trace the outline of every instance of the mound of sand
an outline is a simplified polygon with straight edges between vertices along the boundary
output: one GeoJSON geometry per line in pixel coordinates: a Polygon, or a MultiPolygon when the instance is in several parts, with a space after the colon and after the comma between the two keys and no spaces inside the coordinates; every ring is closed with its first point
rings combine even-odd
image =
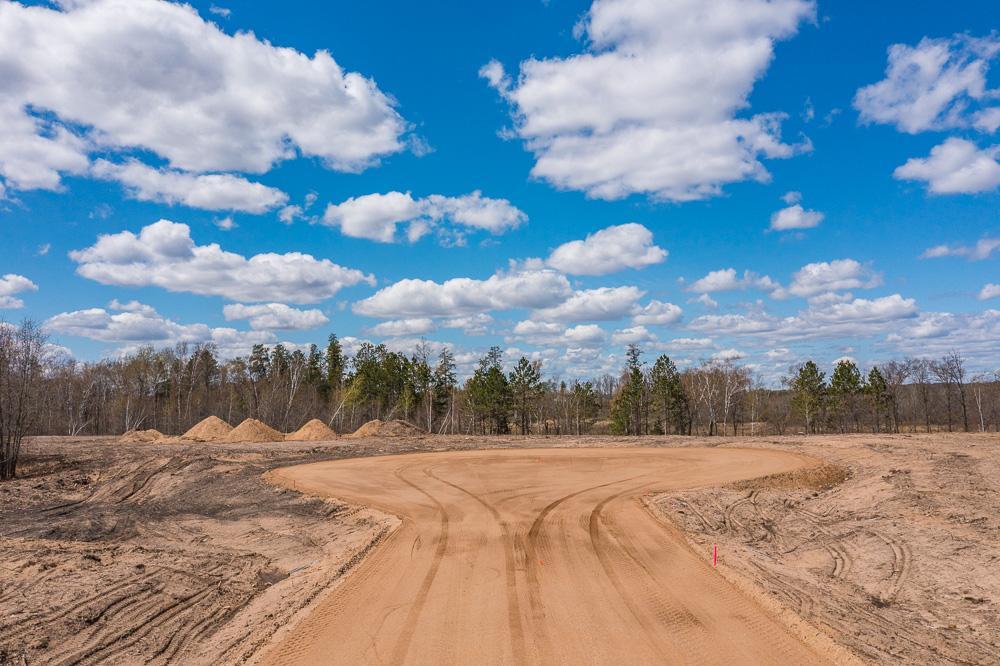
{"type": "Polygon", "coordinates": [[[209,416],[194,426],[180,437],[182,439],[203,442],[212,442],[223,441],[228,434],[233,430],[233,427],[221,419],[215,416],[209,416]]]}
{"type": "Polygon", "coordinates": [[[261,421],[248,418],[230,431],[225,437],[223,441],[232,443],[237,442],[274,442],[284,440],[284,435],[270,427],[261,421]]]}
{"type": "Polygon", "coordinates": [[[285,441],[325,441],[335,439],[338,435],[323,422],[317,419],[312,419],[296,431],[285,435],[285,441]]]}
{"type": "Polygon", "coordinates": [[[126,443],[147,443],[166,439],[164,434],[155,429],[148,429],[146,430],[132,430],[125,433],[121,436],[120,441],[126,443]]]}
{"type": "Polygon", "coordinates": [[[423,435],[426,434],[423,430],[416,426],[407,422],[400,420],[383,421],[376,419],[364,424],[348,437],[362,438],[360,437],[399,437],[423,435]]]}

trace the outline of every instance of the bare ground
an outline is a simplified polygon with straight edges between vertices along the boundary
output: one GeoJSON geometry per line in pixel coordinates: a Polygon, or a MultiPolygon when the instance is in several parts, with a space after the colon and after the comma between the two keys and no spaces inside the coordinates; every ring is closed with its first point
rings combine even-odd
{"type": "Polygon", "coordinates": [[[783,438],[732,443],[806,453],[834,463],[822,473],[784,475],[724,487],[664,494],[655,503],[667,518],[684,527],[692,542],[708,557],[712,543],[718,543],[723,572],[791,611],[861,657],[876,663],[927,663],[996,664],[1000,648],[1000,437],[993,435],[919,435],[783,438]],[[838,467],[850,475],[842,484],[838,467]]]}
{"type": "Polygon", "coordinates": [[[0,663],[238,663],[256,660],[315,607],[375,545],[394,530],[398,520],[386,514],[267,485],[260,475],[277,467],[346,457],[451,449],[568,446],[760,446],[807,454],[833,463],[818,479],[777,477],[754,483],[650,496],[649,504],[686,529],[695,551],[707,559],[711,542],[720,544],[720,571],[793,625],[804,617],[801,634],[817,627],[854,653],[874,662],[994,663],[1000,640],[1000,517],[1000,437],[971,435],[873,436],[756,439],[440,437],[260,444],[122,444],[110,439],[47,438],[28,443],[22,478],[0,485],[0,663]],[[848,471],[847,481],[827,487],[841,469],[848,471]]]}

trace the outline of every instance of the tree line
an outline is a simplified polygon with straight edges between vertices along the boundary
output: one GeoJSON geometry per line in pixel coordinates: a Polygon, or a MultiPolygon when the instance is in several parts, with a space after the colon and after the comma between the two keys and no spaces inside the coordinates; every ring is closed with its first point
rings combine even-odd
{"type": "Polygon", "coordinates": [[[433,433],[495,434],[754,435],[836,432],[891,432],[925,430],[1000,430],[1000,379],[996,374],[968,377],[964,360],[957,352],[936,360],[903,358],[863,370],[850,360],[838,361],[829,379],[812,360],[792,368],[779,388],[765,386],[749,366],[710,359],[682,370],[665,354],[647,363],[639,346],[629,345],[621,372],[582,381],[547,377],[542,362],[521,357],[508,365],[499,346],[487,351],[467,378],[459,379],[454,355],[447,347],[435,353],[423,342],[410,355],[365,342],[349,356],[335,334],[323,344],[301,348],[255,345],[247,356],[222,360],[213,344],[180,345],[159,349],[145,347],[118,357],[86,363],[48,353],[44,333],[29,320],[19,326],[0,324],[0,477],[13,459],[24,435],[109,435],[150,428],[178,435],[211,414],[235,424],[252,416],[282,431],[294,430],[311,418],[320,418],[339,432],[350,432],[369,419],[403,419],[433,433]]]}

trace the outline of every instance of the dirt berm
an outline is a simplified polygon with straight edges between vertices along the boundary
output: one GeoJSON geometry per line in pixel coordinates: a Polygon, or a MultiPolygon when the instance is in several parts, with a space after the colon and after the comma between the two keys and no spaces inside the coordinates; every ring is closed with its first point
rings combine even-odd
{"type": "Polygon", "coordinates": [[[329,441],[337,438],[337,434],[323,422],[317,419],[312,419],[297,430],[284,436],[286,441],[329,441]]]}
{"type": "Polygon", "coordinates": [[[286,437],[281,433],[261,421],[254,419],[246,419],[224,437],[224,441],[230,443],[245,443],[249,442],[258,443],[283,441],[286,437]]]}
{"type": "Polygon", "coordinates": [[[180,439],[201,442],[214,442],[223,441],[226,436],[233,430],[233,427],[225,421],[213,415],[206,418],[194,426],[182,435],[180,439]]]}
{"type": "Polygon", "coordinates": [[[398,420],[382,421],[378,419],[374,419],[364,424],[353,433],[347,436],[353,438],[376,437],[407,437],[425,435],[425,431],[414,425],[402,420],[398,420]]]}

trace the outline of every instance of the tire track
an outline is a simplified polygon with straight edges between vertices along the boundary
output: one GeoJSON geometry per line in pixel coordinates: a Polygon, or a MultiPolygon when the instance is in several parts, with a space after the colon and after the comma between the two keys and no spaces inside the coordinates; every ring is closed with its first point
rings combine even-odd
{"type": "Polygon", "coordinates": [[[444,479],[435,474],[429,467],[425,472],[431,477],[467,495],[488,510],[501,530],[504,550],[506,584],[505,588],[508,602],[508,623],[512,639],[512,651],[515,663],[525,663],[526,657],[525,638],[518,598],[514,541],[507,523],[496,508],[480,496],[459,485],[444,479]]]}
{"type": "Polygon", "coordinates": [[[433,495],[403,476],[402,469],[395,469],[394,473],[395,477],[421,494],[431,501],[437,509],[439,516],[439,531],[438,544],[434,554],[431,565],[426,573],[410,608],[391,654],[390,662],[396,664],[403,662],[413,637],[420,614],[425,604],[431,587],[437,574],[447,548],[449,525],[449,517],[446,509],[433,495]]]}

